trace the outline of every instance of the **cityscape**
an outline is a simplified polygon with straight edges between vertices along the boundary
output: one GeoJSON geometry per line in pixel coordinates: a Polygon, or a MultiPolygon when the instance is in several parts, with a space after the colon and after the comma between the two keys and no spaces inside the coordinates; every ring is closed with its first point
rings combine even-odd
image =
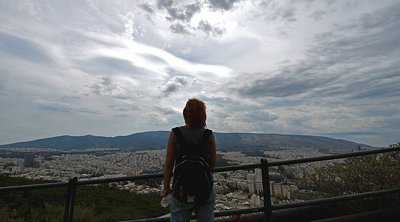
{"type": "MultiPolygon", "coordinates": [[[[76,177],[80,180],[89,180],[149,174],[162,172],[163,165],[165,160],[165,150],[154,150],[128,151],[110,148],[106,149],[66,150],[31,148],[5,148],[0,150],[0,174],[5,174],[15,177],[21,177],[31,179],[38,179],[50,181],[67,181],[71,178],[76,177]]],[[[262,206],[263,202],[262,193],[262,178],[260,169],[253,170],[242,170],[214,173],[214,186],[217,194],[216,211],[228,210],[262,206]]],[[[294,201],[303,201],[297,194],[303,192],[299,190],[296,184],[296,178],[300,178],[303,172],[312,170],[314,166],[326,164],[326,162],[318,162],[284,167],[271,167],[269,171],[271,196],[274,203],[284,203],[294,201]]],[[[261,159],[267,157],[268,161],[273,161],[295,159],[327,155],[316,149],[306,148],[283,148],[278,151],[263,151],[264,156],[251,155],[238,151],[218,151],[217,155],[230,165],[240,165],[252,163],[259,163],[261,159]]],[[[112,184],[123,190],[129,190],[131,193],[161,195],[161,182],[155,186],[144,183],[126,182],[112,184]]]]}

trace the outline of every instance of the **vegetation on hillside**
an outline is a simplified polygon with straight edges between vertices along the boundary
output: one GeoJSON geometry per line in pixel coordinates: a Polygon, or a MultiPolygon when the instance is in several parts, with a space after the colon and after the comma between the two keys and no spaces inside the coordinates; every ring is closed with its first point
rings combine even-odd
{"type": "MultiPolygon", "coordinates": [[[[330,196],[337,196],[382,190],[400,187],[400,151],[396,151],[392,152],[348,158],[340,162],[335,162],[322,167],[316,168],[314,172],[304,173],[303,177],[298,184],[299,188],[311,191],[314,191],[317,197],[330,196]]],[[[398,195],[392,195],[388,197],[381,197],[377,198],[373,201],[369,201],[370,204],[382,207],[388,207],[389,205],[398,204],[400,199],[398,195]]],[[[388,147],[400,147],[400,143],[392,145],[388,147]]]]}
{"type": "MultiPolygon", "coordinates": [[[[73,221],[82,221],[89,222],[93,221],[100,222],[104,222],[157,217],[168,213],[168,208],[161,208],[160,203],[161,196],[157,195],[141,195],[118,189],[114,187],[110,187],[103,185],[97,186],[81,186],[77,187],[74,211],[74,217],[73,221]]],[[[59,221],[63,220],[64,211],[67,189],[65,188],[53,188],[49,189],[45,189],[25,191],[14,191],[0,194],[0,215],[1,221],[42,221],[46,222],[59,221]]],[[[6,176],[0,176],[0,186],[6,186],[36,183],[43,183],[46,181],[35,181],[19,178],[14,178],[6,176]]]]}

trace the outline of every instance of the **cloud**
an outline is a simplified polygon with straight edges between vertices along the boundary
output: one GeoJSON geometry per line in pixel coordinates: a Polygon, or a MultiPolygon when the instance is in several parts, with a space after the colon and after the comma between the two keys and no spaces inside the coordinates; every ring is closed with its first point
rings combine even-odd
{"type": "Polygon", "coordinates": [[[172,33],[188,35],[192,34],[187,27],[188,26],[182,25],[184,24],[174,23],[176,24],[172,24],[169,29],[172,33]]]}
{"type": "Polygon", "coordinates": [[[171,7],[167,8],[167,11],[169,15],[169,17],[167,17],[168,20],[173,21],[178,20],[182,22],[186,22],[186,23],[190,22],[192,18],[196,13],[200,12],[201,9],[199,4],[191,4],[183,6],[180,8],[173,8],[171,7]]]}
{"type": "Polygon", "coordinates": [[[93,110],[87,109],[87,108],[58,101],[53,101],[42,99],[37,99],[33,102],[43,109],[53,112],[70,113],[80,113],[97,114],[101,114],[98,112],[93,110]]]}
{"type": "Polygon", "coordinates": [[[181,112],[171,107],[156,107],[156,111],[157,110],[163,114],[161,115],[167,115],[165,116],[172,115],[181,114],[179,113],[181,112]]]}
{"type": "Polygon", "coordinates": [[[173,0],[157,0],[157,5],[158,9],[166,8],[170,8],[173,4],[173,0]]]}
{"type": "Polygon", "coordinates": [[[226,31],[222,28],[214,27],[210,25],[207,21],[202,20],[199,22],[198,29],[200,29],[201,30],[209,36],[210,34],[215,37],[217,36],[221,36],[226,31]]]}
{"type": "Polygon", "coordinates": [[[249,97],[293,97],[301,99],[305,96],[309,98],[330,98],[336,100],[348,99],[352,100],[374,98],[390,99],[399,95],[400,78],[398,74],[400,70],[400,60],[398,56],[400,52],[400,43],[397,37],[400,32],[390,30],[400,30],[400,16],[397,12],[400,8],[400,4],[385,8],[369,16],[364,15],[352,23],[352,30],[348,30],[345,26],[337,25],[336,30],[316,35],[313,42],[307,50],[304,59],[294,63],[282,65],[279,69],[274,71],[263,77],[266,74],[254,74],[252,80],[238,89],[239,94],[249,97]],[[369,20],[372,16],[374,21],[392,21],[390,22],[381,22],[379,27],[369,20]],[[362,39],[358,33],[362,33],[362,39]]]}
{"type": "Polygon", "coordinates": [[[143,93],[143,90],[147,89],[143,85],[143,89],[137,89],[138,83],[131,78],[124,76],[118,76],[114,77],[110,76],[98,76],[96,81],[87,86],[94,95],[105,97],[110,97],[114,99],[114,100],[131,102],[134,98],[143,93]]]}
{"type": "Polygon", "coordinates": [[[157,3],[158,9],[165,9],[169,15],[165,18],[169,21],[174,23],[170,25],[169,30],[173,33],[186,35],[191,34],[190,30],[194,30],[193,29],[190,24],[191,20],[193,16],[201,11],[201,7],[200,3],[196,3],[184,5],[179,7],[172,7],[174,6],[172,1],[159,0],[157,3]]]}
{"type": "Polygon", "coordinates": [[[266,78],[256,80],[248,86],[243,87],[239,89],[239,92],[244,95],[251,97],[279,97],[298,96],[304,94],[310,93],[314,89],[322,86],[330,81],[330,78],[326,79],[316,78],[313,76],[307,77],[301,76],[302,72],[295,72],[300,70],[296,69],[293,73],[280,73],[273,77],[265,79],[266,78]],[[295,77],[297,73],[298,77],[295,77]]]}
{"type": "Polygon", "coordinates": [[[297,1],[260,1],[258,6],[259,10],[257,10],[253,16],[256,18],[262,18],[269,22],[283,21],[284,22],[289,23],[297,21],[296,14],[296,4],[301,4],[297,1]]]}
{"type": "Polygon", "coordinates": [[[0,31],[0,52],[6,53],[32,62],[44,63],[50,65],[54,63],[53,59],[50,57],[48,52],[39,44],[31,40],[27,39],[14,35],[3,32],[0,31]]]}
{"type": "Polygon", "coordinates": [[[163,58],[159,56],[151,54],[142,54],[142,57],[146,59],[147,60],[148,60],[152,63],[162,64],[166,65],[168,64],[166,60],[163,58]]]}
{"type": "Polygon", "coordinates": [[[176,109],[172,107],[160,107],[158,106],[154,108],[152,112],[151,112],[146,115],[150,120],[152,123],[164,125],[166,127],[168,127],[172,125],[177,125],[181,124],[182,120],[182,116],[181,111],[176,109]]]}
{"type": "Polygon", "coordinates": [[[242,0],[208,0],[208,1],[210,8],[214,9],[215,10],[231,10],[233,8],[234,4],[241,1],[242,0]]]}
{"type": "Polygon", "coordinates": [[[225,33],[225,29],[220,27],[215,27],[210,24],[209,21],[204,20],[204,19],[199,22],[197,27],[191,23],[192,19],[195,15],[200,13],[205,4],[208,4],[209,8],[216,10],[231,10],[235,2],[239,2],[237,0],[231,1],[217,1],[213,0],[206,3],[197,2],[189,4],[183,4],[176,3],[175,5],[172,1],[158,0],[157,5],[159,10],[165,9],[168,15],[166,17],[167,20],[172,23],[168,29],[173,33],[187,35],[199,30],[205,33],[208,38],[211,34],[214,38],[220,36],[225,33]]]}
{"type": "Polygon", "coordinates": [[[154,11],[149,3],[145,3],[141,4],[138,6],[147,12],[151,14],[154,12],[154,11]]]}
{"type": "Polygon", "coordinates": [[[320,21],[323,17],[324,16],[327,14],[325,11],[321,10],[315,10],[317,11],[313,11],[310,16],[315,20],[318,21],[320,21]]]}
{"type": "Polygon", "coordinates": [[[92,85],[91,88],[94,93],[98,95],[103,95],[112,94],[117,88],[117,86],[110,77],[101,77],[100,81],[99,82],[92,85]]]}
{"type": "Polygon", "coordinates": [[[157,3],[158,9],[166,9],[168,16],[165,18],[170,21],[175,21],[177,20],[181,22],[189,23],[194,15],[200,12],[201,8],[201,7],[200,3],[196,3],[184,5],[179,7],[172,7],[174,6],[173,1],[167,0],[158,0],[157,3]]]}
{"type": "Polygon", "coordinates": [[[175,93],[180,91],[181,90],[187,85],[189,81],[187,77],[183,76],[175,76],[173,77],[167,81],[163,90],[163,92],[164,96],[168,96],[175,93]]]}
{"type": "MultiPolygon", "coordinates": [[[[100,56],[86,60],[82,60],[76,61],[79,68],[91,74],[100,75],[100,74],[107,75],[117,75],[121,74],[136,75],[143,75],[149,72],[148,70],[135,66],[131,61],[113,57],[100,56]]],[[[152,60],[157,59],[149,55],[145,55],[145,57],[152,60]]]]}

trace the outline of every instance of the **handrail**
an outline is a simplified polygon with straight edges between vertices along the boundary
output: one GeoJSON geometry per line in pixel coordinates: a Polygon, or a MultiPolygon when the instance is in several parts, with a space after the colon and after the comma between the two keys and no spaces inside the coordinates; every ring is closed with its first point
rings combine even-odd
{"type": "Polygon", "coordinates": [[[308,206],[323,204],[335,202],[348,200],[365,198],[384,195],[398,193],[400,193],[400,188],[395,188],[393,189],[383,190],[352,194],[348,195],[339,196],[324,198],[314,200],[310,200],[301,202],[297,202],[282,204],[273,205],[272,208],[273,210],[277,210],[294,208],[308,206]]]}
{"type": "MultiPolygon", "coordinates": [[[[220,172],[242,170],[247,170],[259,168],[263,171],[262,174],[264,194],[264,207],[240,209],[218,212],[214,213],[215,217],[219,217],[240,214],[247,214],[251,213],[264,212],[266,221],[271,222],[272,220],[272,211],[276,210],[293,208],[333,202],[347,200],[371,197],[378,195],[382,195],[396,193],[400,193],[400,188],[362,193],[340,196],[319,199],[301,202],[289,203],[285,204],[271,205],[271,197],[269,189],[269,180],[268,167],[306,163],[338,159],[376,154],[389,152],[400,151],[400,147],[394,147],[392,148],[388,148],[341,154],[298,159],[278,161],[269,162],[265,159],[262,159],[260,164],[250,164],[230,166],[218,167],[213,170],[213,172],[220,172]]],[[[72,216],[74,205],[75,190],[78,185],[84,185],[108,183],[114,182],[142,180],[147,179],[160,178],[164,177],[162,173],[144,175],[108,178],[100,179],[78,181],[76,177],[67,182],[58,182],[39,184],[22,185],[12,186],[0,187],[0,192],[21,190],[42,189],[65,187],[69,187],[68,191],[65,209],[64,221],[68,222],[72,221],[72,216]]],[[[131,221],[161,221],[166,220],[161,218],[148,218],[150,219],[134,220],[131,221]]]]}
{"type": "Polygon", "coordinates": [[[3,191],[10,191],[23,190],[42,189],[55,188],[66,187],[68,186],[68,182],[56,182],[52,183],[34,184],[24,185],[8,186],[0,187],[0,192],[3,191]]]}
{"type": "Polygon", "coordinates": [[[302,163],[315,162],[329,160],[340,159],[344,158],[362,156],[374,154],[384,153],[388,152],[399,151],[400,149],[400,145],[399,147],[378,149],[366,151],[361,151],[350,153],[339,154],[333,155],[329,155],[316,157],[297,159],[291,160],[277,161],[271,162],[270,161],[269,166],[278,166],[287,165],[298,164],[302,163]]]}

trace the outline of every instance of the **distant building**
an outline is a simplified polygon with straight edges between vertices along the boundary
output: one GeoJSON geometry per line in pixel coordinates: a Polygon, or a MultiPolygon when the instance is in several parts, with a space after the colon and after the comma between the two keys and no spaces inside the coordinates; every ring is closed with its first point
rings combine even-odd
{"type": "Polygon", "coordinates": [[[247,174],[247,178],[248,190],[249,194],[251,194],[258,193],[256,194],[262,193],[263,189],[263,187],[261,177],[261,171],[259,172],[255,171],[257,172],[254,174],[247,174]]]}
{"type": "Polygon", "coordinates": [[[24,160],[24,167],[33,167],[35,166],[35,162],[34,159],[35,159],[33,154],[26,154],[24,160]]]}
{"type": "Polygon", "coordinates": [[[286,185],[288,184],[270,182],[270,188],[271,196],[273,196],[280,199],[287,200],[292,200],[293,198],[293,191],[298,189],[297,188],[295,185],[286,185]]]}
{"type": "Polygon", "coordinates": [[[252,207],[259,207],[261,206],[261,202],[260,197],[259,195],[254,194],[251,196],[250,203],[252,207]]]}
{"type": "Polygon", "coordinates": [[[249,194],[251,194],[255,193],[256,187],[255,188],[256,184],[256,175],[254,174],[248,174],[247,177],[248,186],[248,190],[249,194]]]}
{"type": "Polygon", "coordinates": [[[255,184],[255,193],[259,194],[263,192],[263,185],[262,181],[256,181],[255,184]]]}

